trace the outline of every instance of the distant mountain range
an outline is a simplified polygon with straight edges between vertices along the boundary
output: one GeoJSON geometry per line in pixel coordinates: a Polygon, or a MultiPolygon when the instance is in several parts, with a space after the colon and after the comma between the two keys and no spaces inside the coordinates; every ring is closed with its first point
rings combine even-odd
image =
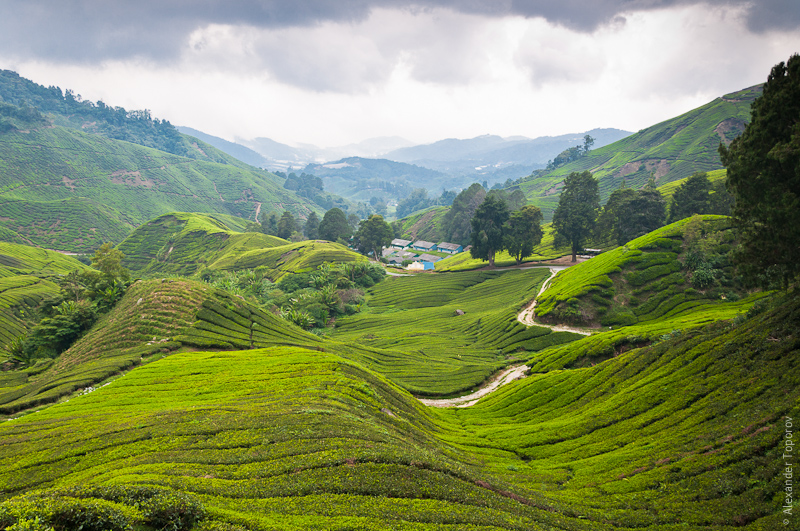
{"type": "Polygon", "coordinates": [[[546,166],[547,162],[566,149],[583,144],[586,134],[594,138],[594,147],[599,148],[632,134],[618,129],[594,129],[587,132],[532,139],[520,136],[503,138],[495,135],[486,135],[470,139],[446,139],[431,144],[415,145],[400,137],[385,137],[370,139],[360,143],[333,148],[320,148],[310,145],[294,147],[263,137],[250,140],[237,139],[235,143],[186,127],[179,127],[180,131],[198,138],[219,149],[250,164],[274,171],[312,173],[324,179],[326,190],[354,201],[368,201],[373,195],[388,201],[403,199],[413,188],[425,188],[435,195],[446,189],[458,190],[474,182],[486,182],[490,186],[508,179],[516,180],[546,166]]]}

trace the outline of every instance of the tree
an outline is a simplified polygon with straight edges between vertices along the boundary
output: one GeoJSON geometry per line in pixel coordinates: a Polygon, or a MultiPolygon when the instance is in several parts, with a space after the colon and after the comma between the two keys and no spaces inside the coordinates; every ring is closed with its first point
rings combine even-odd
{"type": "Polygon", "coordinates": [[[595,139],[589,135],[588,134],[584,136],[583,154],[584,153],[585,154],[589,152],[595,141],[595,139]]]}
{"type": "Polygon", "coordinates": [[[636,191],[631,188],[626,187],[623,179],[623,183],[620,188],[612,192],[598,217],[595,228],[594,235],[597,240],[605,242],[618,240],[618,235],[619,219],[623,209],[627,207],[628,202],[635,197],[636,191]]]}
{"type": "Polygon", "coordinates": [[[382,248],[390,245],[394,235],[392,228],[380,215],[374,214],[368,219],[361,222],[358,230],[355,235],[356,244],[358,249],[363,252],[372,251],[373,255],[376,260],[380,260],[382,248]]]}
{"type": "Polygon", "coordinates": [[[277,235],[278,227],[278,223],[279,219],[276,213],[272,212],[272,213],[263,212],[260,217],[261,230],[264,234],[271,235],[277,235]]]}
{"type": "Polygon", "coordinates": [[[471,242],[472,248],[470,252],[472,257],[487,260],[490,266],[494,266],[495,253],[503,248],[504,236],[504,225],[509,218],[508,207],[504,201],[494,196],[487,196],[483,202],[477,209],[471,220],[471,242]]]}
{"type": "Polygon", "coordinates": [[[325,213],[322,220],[319,225],[319,237],[326,240],[335,242],[339,239],[346,239],[351,236],[352,230],[348,222],[347,217],[344,212],[339,208],[332,208],[325,213]]]}
{"type": "Polygon", "coordinates": [[[761,95],[752,103],[751,120],[742,134],[727,147],[721,144],[719,149],[722,161],[727,168],[727,185],[735,199],[732,217],[740,238],[740,248],[735,254],[735,260],[746,277],[766,285],[770,276],[777,277],[785,288],[800,275],[800,159],[800,55],[791,55],[786,65],[782,62],[773,67],[761,95]]]}
{"type": "Polygon", "coordinates": [[[293,215],[288,211],[284,211],[282,215],[277,224],[277,236],[284,239],[289,239],[293,232],[297,231],[297,224],[293,215]]]}
{"type": "Polygon", "coordinates": [[[472,185],[458,194],[453,201],[451,208],[445,215],[442,222],[443,234],[445,239],[451,242],[462,244],[466,244],[469,240],[471,228],[471,220],[480,204],[483,202],[486,196],[486,191],[479,183],[473,183],[472,185]]]}
{"type": "Polygon", "coordinates": [[[678,186],[673,195],[670,206],[669,222],[671,223],[691,216],[695,214],[705,214],[710,213],[710,197],[711,185],[706,172],[698,172],[689,177],[685,182],[678,186]]]}
{"type": "Polygon", "coordinates": [[[124,254],[109,243],[106,243],[96,250],[92,259],[92,267],[97,271],[87,271],[81,274],[83,283],[87,288],[89,298],[102,301],[110,307],[124,294],[125,286],[130,278],[129,270],[122,265],[124,254]]]}
{"type": "Polygon", "coordinates": [[[620,205],[617,219],[616,234],[617,244],[622,245],[638,237],[648,233],[662,226],[666,216],[666,208],[664,199],[655,186],[655,182],[651,179],[645,188],[637,191],[620,205]]]}
{"type": "Polygon", "coordinates": [[[316,213],[312,211],[309,215],[304,226],[303,230],[304,234],[307,239],[311,240],[315,239],[319,237],[319,225],[320,221],[316,213]]]}
{"type": "Polygon", "coordinates": [[[554,213],[552,224],[556,233],[556,243],[566,243],[571,245],[572,257],[572,262],[577,262],[577,254],[584,242],[592,233],[595,226],[599,208],[599,199],[598,184],[590,172],[585,171],[581,173],[573,172],[564,180],[564,185],[559,199],[559,203],[554,213]]]}
{"type": "Polygon", "coordinates": [[[542,215],[541,211],[538,207],[531,205],[527,205],[521,209],[511,213],[510,217],[505,227],[504,242],[504,247],[516,260],[517,264],[521,263],[522,259],[531,254],[534,247],[540,243],[543,236],[543,232],[541,227],[542,215]]]}

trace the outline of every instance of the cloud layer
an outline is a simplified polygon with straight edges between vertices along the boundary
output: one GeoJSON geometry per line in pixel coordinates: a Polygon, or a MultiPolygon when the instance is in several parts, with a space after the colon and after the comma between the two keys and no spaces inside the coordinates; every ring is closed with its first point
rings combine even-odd
{"type": "Polygon", "coordinates": [[[40,0],[4,0],[3,5],[4,16],[0,17],[0,49],[21,59],[32,59],[83,62],[141,57],[156,61],[171,61],[180,56],[190,35],[197,30],[212,25],[244,26],[269,30],[296,27],[306,28],[328,23],[357,24],[367,19],[378,8],[418,13],[443,8],[453,12],[489,17],[515,16],[537,18],[583,33],[590,33],[626,14],[698,4],[708,9],[732,7],[742,8],[747,28],[754,32],[796,29],[800,24],[800,11],[795,0],[603,0],[422,0],[238,0],[234,2],[223,0],[146,0],[110,2],[98,0],[62,0],[55,2],[40,0]]]}
{"type": "Polygon", "coordinates": [[[149,108],[157,116],[228,138],[266,136],[282,141],[337,145],[383,135],[399,135],[420,141],[487,134],[539,136],[607,127],[637,129],[688,110],[726,92],[764,81],[771,66],[800,50],[800,11],[795,0],[560,0],[336,0],[275,0],[223,2],[219,0],[140,0],[136,2],[4,0],[0,20],[0,68],[11,68],[39,83],[69,87],[88,98],[131,108],[149,108]]]}

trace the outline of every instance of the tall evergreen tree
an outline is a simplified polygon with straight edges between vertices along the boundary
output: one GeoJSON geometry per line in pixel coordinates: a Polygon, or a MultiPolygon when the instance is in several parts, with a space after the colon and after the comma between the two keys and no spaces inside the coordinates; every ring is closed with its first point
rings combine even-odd
{"type": "Polygon", "coordinates": [[[293,215],[288,211],[284,211],[281,217],[278,222],[277,227],[277,236],[284,239],[289,239],[293,232],[297,231],[297,224],[293,215]]]}
{"type": "Polygon", "coordinates": [[[585,171],[581,173],[573,172],[565,179],[559,202],[554,214],[552,223],[556,233],[556,244],[565,243],[571,245],[572,257],[572,262],[577,262],[577,253],[594,230],[599,209],[599,197],[598,184],[590,172],[585,171]]]}
{"type": "Polygon", "coordinates": [[[508,207],[504,201],[491,195],[486,197],[482,204],[478,207],[471,221],[471,257],[489,260],[489,265],[493,267],[496,252],[503,249],[504,233],[504,225],[509,217],[508,207]]]}
{"type": "Polygon", "coordinates": [[[486,196],[486,191],[479,183],[473,183],[472,185],[458,194],[453,201],[451,208],[445,215],[442,222],[442,226],[445,239],[451,242],[462,244],[469,242],[471,229],[471,220],[480,204],[483,202],[486,196]]]}
{"type": "Polygon", "coordinates": [[[319,237],[319,225],[320,221],[316,213],[312,211],[309,215],[305,223],[304,228],[304,234],[307,239],[311,240],[315,239],[319,237]]]}
{"type": "Polygon", "coordinates": [[[278,215],[274,212],[266,213],[268,212],[262,212],[260,217],[261,229],[264,234],[271,235],[277,235],[278,229],[278,223],[279,219],[278,215]]]}
{"type": "Polygon", "coordinates": [[[705,214],[710,213],[711,206],[710,198],[711,185],[706,172],[698,172],[691,176],[674,191],[670,205],[669,222],[671,223],[691,216],[695,214],[705,214]]]}
{"type": "Polygon", "coordinates": [[[750,278],[767,286],[770,277],[777,277],[787,287],[800,275],[800,168],[800,55],[791,55],[786,65],[782,62],[773,67],[760,97],[753,102],[751,109],[751,120],[740,137],[734,140],[728,148],[720,144],[720,152],[723,164],[727,167],[728,186],[735,198],[732,216],[740,237],[740,249],[736,256],[741,270],[750,278]]]}

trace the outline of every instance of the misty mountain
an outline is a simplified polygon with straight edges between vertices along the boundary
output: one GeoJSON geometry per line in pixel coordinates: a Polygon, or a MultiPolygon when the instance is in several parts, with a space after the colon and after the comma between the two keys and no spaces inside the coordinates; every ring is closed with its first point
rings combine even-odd
{"type": "Polygon", "coordinates": [[[585,135],[594,137],[594,148],[602,147],[630,135],[630,132],[611,128],[589,130],[587,132],[532,139],[517,136],[505,138],[492,135],[486,135],[470,139],[447,139],[430,144],[399,149],[384,155],[388,159],[410,163],[450,174],[459,174],[492,175],[499,172],[505,174],[508,167],[521,167],[516,172],[520,175],[545,166],[547,162],[566,149],[583,144],[585,135]]]}
{"type": "Polygon", "coordinates": [[[232,142],[226,140],[189,127],[181,126],[177,126],[178,131],[184,134],[195,137],[212,146],[252,166],[261,167],[266,167],[269,161],[263,156],[255,151],[240,144],[232,142]]]}
{"type": "Polygon", "coordinates": [[[376,159],[357,157],[348,157],[337,161],[320,164],[310,164],[302,171],[321,177],[326,191],[345,197],[354,201],[369,201],[373,196],[385,201],[397,201],[408,196],[414,188],[424,188],[437,193],[446,188],[459,188],[464,185],[461,181],[456,182],[449,176],[440,172],[419,166],[382,159],[376,159]]]}
{"type": "Polygon", "coordinates": [[[299,169],[311,164],[333,161],[349,157],[381,158],[384,153],[413,145],[413,143],[401,137],[378,137],[365,140],[361,142],[335,147],[322,148],[311,144],[303,144],[295,147],[280,143],[265,137],[261,137],[249,140],[237,139],[238,144],[242,145],[255,152],[264,158],[265,162],[259,166],[272,170],[289,171],[299,169]]]}

